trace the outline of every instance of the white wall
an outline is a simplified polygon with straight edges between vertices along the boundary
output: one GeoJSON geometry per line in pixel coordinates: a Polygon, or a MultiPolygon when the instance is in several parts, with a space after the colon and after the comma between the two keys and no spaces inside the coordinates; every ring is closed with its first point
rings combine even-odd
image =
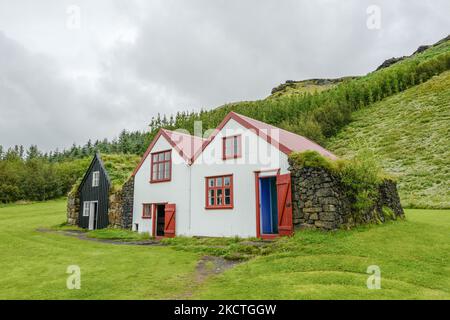
{"type": "Polygon", "coordinates": [[[149,232],[152,236],[152,219],[142,219],[142,211],[144,203],[163,203],[167,202],[176,204],[176,235],[183,235],[188,234],[188,230],[189,197],[189,179],[190,169],[185,161],[176,150],[174,150],[165,137],[161,135],[153,147],[150,154],[145,160],[135,176],[133,215],[133,230],[135,230],[135,223],[139,224],[138,232],[149,232]],[[172,150],[172,170],[171,181],[150,184],[151,161],[151,153],[157,152],[167,150],[172,150]]]}
{"type": "Polygon", "coordinates": [[[231,119],[218,134],[214,140],[208,145],[202,154],[191,167],[191,188],[192,192],[191,213],[191,227],[188,234],[202,236],[227,236],[256,237],[255,171],[280,168],[282,174],[287,173],[288,163],[287,156],[253,132],[240,125],[236,120],[231,119]],[[234,196],[234,209],[209,210],[205,209],[205,176],[233,174],[234,186],[233,190],[234,196]],[[222,137],[242,134],[242,158],[236,159],[222,160],[222,137]]]}

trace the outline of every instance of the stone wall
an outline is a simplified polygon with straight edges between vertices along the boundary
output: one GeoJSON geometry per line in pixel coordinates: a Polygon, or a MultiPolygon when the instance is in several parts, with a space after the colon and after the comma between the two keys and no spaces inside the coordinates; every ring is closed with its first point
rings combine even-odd
{"type": "Polygon", "coordinates": [[[67,208],[67,224],[70,225],[78,225],[78,221],[79,215],[80,205],[79,194],[70,194],[68,195],[67,208]]]}
{"type": "Polygon", "coordinates": [[[132,177],[123,185],[122,192],[122,222],[121,224],[123,229],[131,229],[132,227],[133,212],[134,194],[134,177],[132,177]]]}
{"type": "Polygon", "coordinates": [[[121,228],[122,224],[122,191],[121,190],[114,192],[110,192],[109,199],[108,209],[108,213],[109,227],[117,228],[121,228]]]}
{"type": "Polygon", "coordinates": [[[386,208],[389,208],[392,213],[392,218],[403,217],[404,214],[400,202],[395,182],[386,179],[379,187],[379,191],[373,206],[358,216],[357,221],[352,211],[352,200],[349,196],[345,186],[341,183],[339,178],[331,172],[323,168],[307,167],[300,167],[290,166],[292,182],[293,212],[293,218],[295,227],[310,228],[315,228],[327,230],[331,230],[343,227],[350,227],[359,223],[384,222],[386,219],[386,208]]]}

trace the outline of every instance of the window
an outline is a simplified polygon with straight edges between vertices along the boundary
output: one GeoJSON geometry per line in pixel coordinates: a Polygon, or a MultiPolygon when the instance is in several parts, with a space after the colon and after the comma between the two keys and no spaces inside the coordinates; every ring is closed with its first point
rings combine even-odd
{"type": "Polygon", "coordinates": [[[86,217],[90,215],[90,201],[87,201],[83,202],[83,216],[86,217]]]}
{"type": "Polygon", "coordinates": [[[98,187],[99,185],[100,175],[99,171],[94,171],[92,177],[92,187],[98,187]]]}
{"type": "Polygon", "coordinates": [[[143,204],[143,209],[142,218],[147,219],[151,219],[152,217],[152,204],[143,204]]]}
{"type": "Polygon", "coordinates": [[[237,158],[241,157],[241,151],[242,147],[241,142],[241,135],[235,135],[237,136],[225,137],[223,139],[223,159],[237,158]]]}
{"type": "Polygon", "coordinates": [[[227,176],[206,177],[206,209],[233,209],[233,175],[225,175],[227,176]]]}
{"type": "Polygon", "coordinates": [[[151,159],[151,178],[150,183],[169,181],[171,180],[171,150],[168,151],[153,153],[151,154],[152,158],[151,159]]]}

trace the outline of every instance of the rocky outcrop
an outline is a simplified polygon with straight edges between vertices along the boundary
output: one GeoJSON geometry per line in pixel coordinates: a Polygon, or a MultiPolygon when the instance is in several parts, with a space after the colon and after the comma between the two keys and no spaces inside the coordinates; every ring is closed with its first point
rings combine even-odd
{"type": "Polygon", "coordinates": [[[324,168],[308,167],[300,167],[290,166],[292,183],[293,213],[294,225],[298,228],[314,228],[326,230],[333,230],[342,227],[349,227],[362,223],[383,222],[389,219],[393,219],[404,216],[403,210],[401,206],[395,182],[386,179],[379,187],[379,191],[372,207],[359,214],[356,220],[352,207],[353,200],[338,177],[328,170],[324,168]]]}
{"type": "Polygon", "coordinates": [[[432,45],[425,45],[419,46],[419,47],[412,55],[408,56],[398,57],[394,57],[386,60],[376,69],[377,71],[381,69],[386,68],[405,59],[413,56],[416,54],[422,53],[424,51],[432,47],[438,46],[439,45],[445,42],[450,40],[450,35],[442,39],[436,43],[432,45]]]}

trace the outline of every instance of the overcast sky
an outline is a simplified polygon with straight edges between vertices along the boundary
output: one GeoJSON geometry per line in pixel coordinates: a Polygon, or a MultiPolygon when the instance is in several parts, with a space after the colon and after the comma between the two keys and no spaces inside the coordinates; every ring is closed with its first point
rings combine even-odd
{"type": "Polygon", "coordinates": [[[159,0],[138,1],[124,0],[38,0],[0,0],[0,144],[4,146],[36,144],[44,150],[70,147],[71,143],[83,144],[89,139],[115,138],[122,129],[146,130],[151,117],[159,113],[174,113],[179,110],[210,108],[232,101],[260,99],[267,96],[272,88],[288,79],[295,80],[365,74],[373,70],[387,58],[410,54],[420,45],[433,43],[450,34],[450,0],[423,1],[389,0],[385,1],[333,0],[159,0]]]}

